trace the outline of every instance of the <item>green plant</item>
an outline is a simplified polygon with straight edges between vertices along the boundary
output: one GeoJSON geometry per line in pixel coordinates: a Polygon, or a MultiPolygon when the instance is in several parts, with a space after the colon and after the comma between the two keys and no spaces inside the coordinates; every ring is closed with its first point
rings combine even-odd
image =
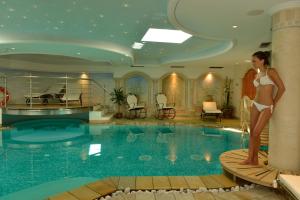
{"type": "Polygon", "coordinates": [[[114,91],[110,93],[111,97],[111,101],[116,104],[117,104],[118,108],[118,113],[120,113],[120,106],[124,104],[126,97],[122,89],[123,88],[116,88],[113,90],[114,91]]]}
{"type": "Polygon", "coordinates": [[[224,103],[223,108],[231,108],[233,107],[230,102],[231,98],[230,96],[231,94],[231,89],[232,79],[231,79],[227,77],[226,78],[225,82],[224,95],[224,103]]]}

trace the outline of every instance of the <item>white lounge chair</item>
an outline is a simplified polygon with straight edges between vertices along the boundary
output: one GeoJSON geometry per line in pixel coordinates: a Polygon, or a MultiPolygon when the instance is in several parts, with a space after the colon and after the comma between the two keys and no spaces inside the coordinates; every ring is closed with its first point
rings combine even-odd
{"type": "Polygon", "coordinates": [[[156,97],[157,109],[156,118],[160,119],[167,118],[174,119],[176,115],[175,103],[169,104],[167,104],[167,96],[166,98],[165,94],[158,94],[156,97]]]}
{"type": "Polygon", "coordinates": [[[82,105],[82,93],[77,92],[75,93],[68,93],[63,95],[60,99],[60,100],[62,103],[66,103],[66,101],[71,102],[71,103],[76,102],[80,103],[81,107],[82,105]]]}
{"type": "Polygon", "coordinates": [[[300,199],[300,176],[292,175],[281,174],[278,176],[280,188],[281,186],[292,198],[296,199],[300,199]]]}
{"type": "Polygon", "coordinates": [[[217,110],[217,106],[216,102],[205,102],[207,101],[203,102],[202,110],[201,114],[201,118],[203,119],[208,116],[215,116],[217,119],[218,117],[221,123],[222,111],[218,109],[217,110]]]}
{"type": "Polygon", "coordinates": [[[67,88],[64,93],[62,97],[60,98],[60,102],[62,103],[66,103],[68,100],[68,103],[79,103],[82,107],[82,90],[79,84],[75,83],[69,83],[67,86],[67,88]]]}
{"type": "Polygon", "coordinates": [[[146,111],[145,105],[138,105],[138,101],[136,96],[132,94],[129,94],[127,97],[128,109],[129,115],[128,117],[132,119],[133,118],[145,118],[147,114],[147,109],[146,111]]]}
{"type": "Polygon", "coordinates": [[[48,104],[50,100],[54,100],[53,101],[56,99],[58,103],[59,101],[59,100],[63,95],[65,89],[65,85],[61,84],[55,84],[51,86],[44,91],[38,93],[34,92],[30,95],[31,94],[25,95],[24,94],[25,101],[27,105],[29,105],[32,98],[32,101],[37,101],[43,104],[48,104]]]}

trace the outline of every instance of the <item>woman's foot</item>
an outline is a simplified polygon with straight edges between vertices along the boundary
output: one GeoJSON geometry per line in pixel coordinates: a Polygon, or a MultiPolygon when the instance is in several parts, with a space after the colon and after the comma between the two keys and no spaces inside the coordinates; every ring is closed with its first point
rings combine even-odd
{"type": "Polygon", "coordinates": [[[242,162],[238,164],[245,165],[250,165],[251,161],[250,159],[247,159],[242,162]]]}
{"type": "Polygon", "coordinates": [[[247,165],[251,165],[258,166],[259,165],[258,161],[256,162],[252,162],[254,161],[248,163],[250,164],[247,165]]]}

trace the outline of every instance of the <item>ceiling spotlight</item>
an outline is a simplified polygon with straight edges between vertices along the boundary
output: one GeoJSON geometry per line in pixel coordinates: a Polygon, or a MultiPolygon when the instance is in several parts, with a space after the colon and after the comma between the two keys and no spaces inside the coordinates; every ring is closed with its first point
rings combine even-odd
{"type": "Polygon", "coordinates": [[[142,43],[134,42],[134,44],[132,46],[133,49],[140,49],[145,45],[142,43]]]}
{"type": "Polygon", "coordinates": [[[79,55],[82,53],[78,52],[75,54],[79,55]]]}
{"type": "Polygon", "coordinates": [[[251,63],[251,60],[245,60],[246,63],[251,63]]]}
{"type": "Polygon", "coordinates": [[[235,29],[239,27],[237,25],[233,25],[233,26],[231,27],[235,29]]]}

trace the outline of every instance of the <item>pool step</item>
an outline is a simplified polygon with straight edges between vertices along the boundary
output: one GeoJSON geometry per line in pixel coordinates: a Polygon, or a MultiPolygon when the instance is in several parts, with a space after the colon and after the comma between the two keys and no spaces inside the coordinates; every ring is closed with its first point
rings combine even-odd
{"type": "Polygon", "coordinates": [[[126,176],[116,177],[112,177],[90,183],[79,188],[74,189],[48,198],[48,200],[90,200],[99,199],[103,196],[105,196],[115,192],[118,190],[123,190],[130,187],[130,190],[159,190],[163,189],[168,190],[193,189],[205,188],[210,189],[224,188],[225,189],[237,186],[237,184],[226,176],[222,174],[223,175],[199,176],[140,176],[134,177],[126,176]]]}

